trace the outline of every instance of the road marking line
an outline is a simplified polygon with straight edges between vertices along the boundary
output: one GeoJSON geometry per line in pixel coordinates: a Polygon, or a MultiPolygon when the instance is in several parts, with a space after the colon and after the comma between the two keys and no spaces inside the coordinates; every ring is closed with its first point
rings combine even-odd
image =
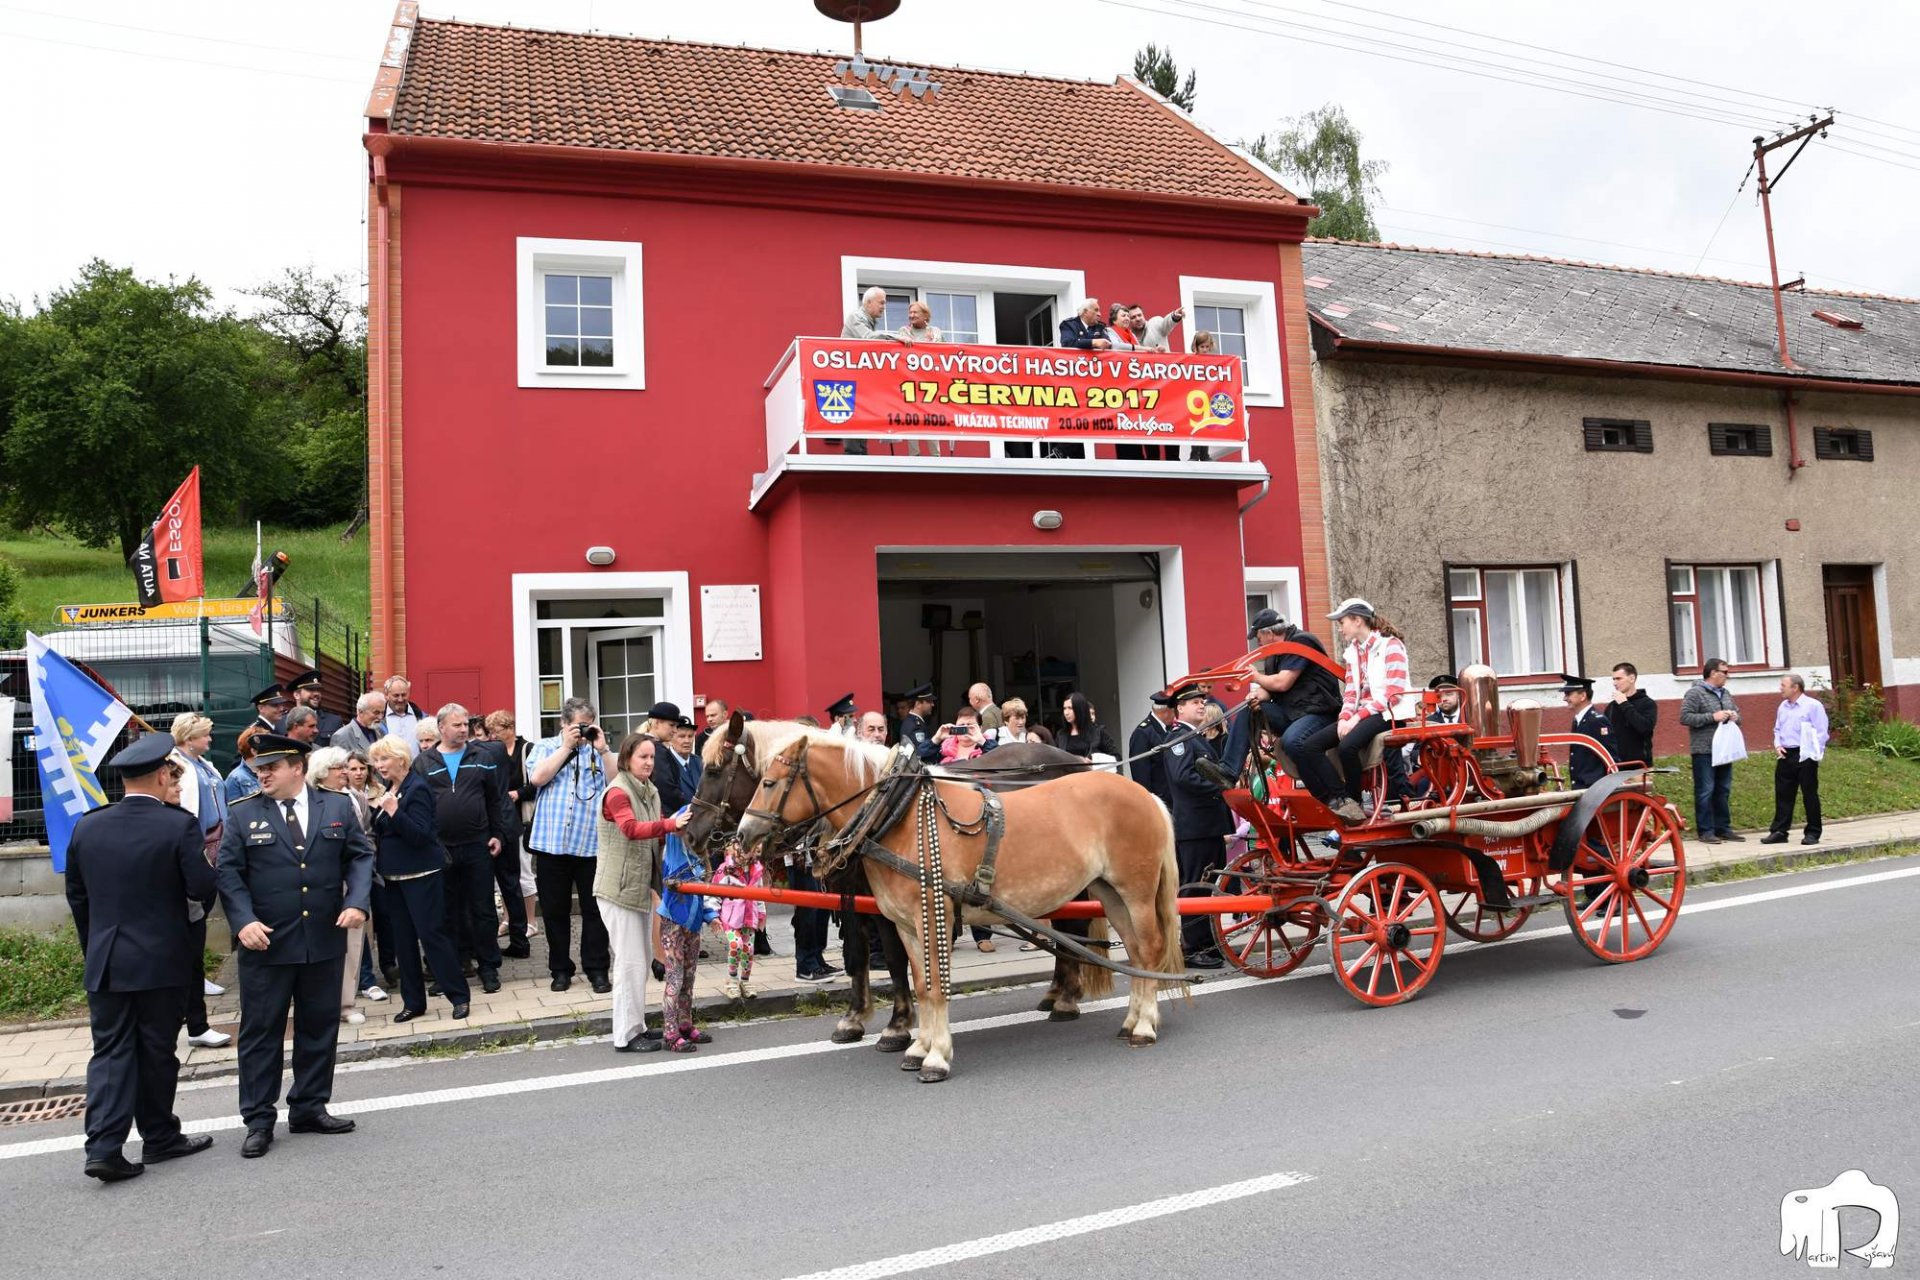
{"type": "Polygon", "coordinates": [[[1257,1195],[1312,1181],[1312,1174],[1281,1172],[1056,1222],[833,1269],[811,1273],[793,1280],[877,1280],[1088,1234],[1257,1195]]]}
{"type": "MultiPolygon", "coordinates": [[[[680,1059],[426,1091],[330,1104],[332,1113],[347,1116],[617,1082],[630,1079],[768,1062],[850,1050],[866,1043],[838,1044],[822,1041],[808,1042],[680,1059]]],[[[1686,916],[1920,876],[1920,866],[1757,892],[1709,901],[1683,903],[1682,914],[1686,916]]],[[[1330,963],[1303,966],[1275,980],[1245,976],[1204,983],[1191,989],[1194,998],[1331,974],[1330,963]]],[[[85,1135],[0,1144],[0,1161],[82,1149],[85,1135]]],[[[1526,929],[1497,942],[1449,941],[1447,952],[1501,948],[1536,939],[1563,936],[1571,932],[1565,922],[1548,927],[1526,929]]],[[[1046,1021],[1048,1013],[1023,1011],[952,1023],[953,1035],[1046,1021]]],[[[241,1130],[245,1123],[237,1116],[185,1122],[183,1132],[194,1134],[241,1130]]],[[[1124,995],[1083,1003],[1082,1012],[1090,1013],[1125,1008],[1129,998],[1124,995]]]]}

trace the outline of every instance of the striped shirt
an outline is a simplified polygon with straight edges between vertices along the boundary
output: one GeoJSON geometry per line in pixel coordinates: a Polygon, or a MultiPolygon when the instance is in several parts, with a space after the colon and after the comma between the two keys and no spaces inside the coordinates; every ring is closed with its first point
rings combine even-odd
{"type": "Polygon", "coordinates": [[[1376,714],[1391,719],[1395,703],[1409,691],[1409,661],[1404,642],[1398,638],[1373,630],[1359,645],[1349,645],[1345,654],[1348,676],[1343,692],[1342,720],[1353,720],[1376,714]]]}
{"type": "MultiPolygon", "coordinates": [[[[598,820],[597,801],[607,785],[599,752],[584,743],[536,795],[534,817],[528,836],[528,845],[537,852],[582,857],[597,857],[598,820]]],[[[561,751],[561,739],[558,735],[535,742],[528,751],[526,766],[529,773],[542,760],[561,751]]]]}

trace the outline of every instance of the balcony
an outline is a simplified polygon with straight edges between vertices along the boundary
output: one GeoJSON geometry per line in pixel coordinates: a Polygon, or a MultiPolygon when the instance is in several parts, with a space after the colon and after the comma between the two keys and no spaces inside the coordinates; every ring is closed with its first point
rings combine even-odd
{"type": "Polygon", "coordinates": [[[1247,411],[1238,357],[1161,352],[1097,352],[1046,347],[931,344],[802,337],[790,344],[764,383],[768,465],[755,479],[749,506],[757,506],[787,474],[861,472],[1009,476],[1144,478],[1242,485],[1267,482],[1269,472],[1249,454],[1247,411]]]}

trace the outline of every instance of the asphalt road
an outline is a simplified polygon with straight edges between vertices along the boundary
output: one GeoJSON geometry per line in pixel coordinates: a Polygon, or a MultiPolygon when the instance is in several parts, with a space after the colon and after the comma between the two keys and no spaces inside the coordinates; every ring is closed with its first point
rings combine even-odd
{"type": "MultiPolygon", "coordinates": [[[[76,1120],[0,1133],[0,1277],[280,1276],[699,1277],[1143,1277],[1402,1274],[1430,1277],[1742,1277],[1805,1274],[1806,1263],[1779,1254],[1781,1197],[1857,1168],[1920,1211],[1920,982],[1915,983],[1920,858],[1695,889],[1662,952],[1635,965],[1601,966],[1545,916],[1499,947],[1450,947],[1434,983],[1410,1005],[1369,1011],[1321,972],[1272,983],[1218,983],[1167,1014],[1157,1048],[1131,1051],[1116,1041],[1117,1006],[1056,1026],[1031,1015],[1032,990],[962,1000],[953,1080],[925,1087],[868,1047],[830,1048],[825,1018],[724,1029],[697,1056],[632,1059],[597,1043],[340,1072],[334,1105],[361,1129],[338,1139],[284,1132],[266,1159],[242,1162],[230,1080],[181,1092],[181,1116],[216,1133],[214,1150],[110,1188],[82,1178],[76,1120]]],[[[1906,1228],[1890,1275],[1920,1270],[1920,1236],[1906,1228]]],[[[1873,1214],[1844,1212],[1848,1248],[1873,1234],[1873,1214]]]]}

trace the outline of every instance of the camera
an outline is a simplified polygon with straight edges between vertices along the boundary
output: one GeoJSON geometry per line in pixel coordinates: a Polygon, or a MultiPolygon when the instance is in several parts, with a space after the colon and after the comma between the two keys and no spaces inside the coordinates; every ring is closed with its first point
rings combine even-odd
{"type": "Polygon", "coordinates": [[[579,726],[579,737],[582,742],[590,744],[596,742],[600,736],[600,732],[596,725],[589,724],[579,726]]]}

